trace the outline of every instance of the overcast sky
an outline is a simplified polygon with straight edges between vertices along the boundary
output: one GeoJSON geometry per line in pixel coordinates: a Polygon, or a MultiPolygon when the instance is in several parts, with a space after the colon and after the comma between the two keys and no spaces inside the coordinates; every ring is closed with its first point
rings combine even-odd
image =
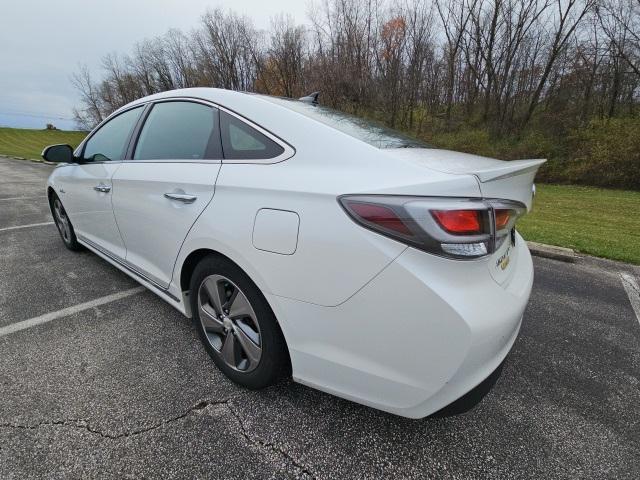
{"type": "Polygon", "coordinates": [[[96,78],[100,75],[100,59],[109,52],[129,53],[137,41],[163,34],[172,27],[188,31],[198,26],[200,18],[208,8],[223,7],[251,17],[257,28],[268,29],[272,17],[284,13],[292,15],[297,23],[306,22],[308,0],[58,0],[22,0],[12,1],[4,0],[0,9],[0,126],[12,126],[30,128],[42,128],[49,120],[61,128],[71,128],[71,110],[78,101],[77,94],[68,78],[79,64],[87,64],[96,78]]]}

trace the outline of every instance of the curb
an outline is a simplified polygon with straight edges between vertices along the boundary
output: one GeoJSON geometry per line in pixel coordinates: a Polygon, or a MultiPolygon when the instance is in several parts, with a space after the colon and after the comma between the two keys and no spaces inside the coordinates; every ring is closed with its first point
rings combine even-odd
{"type": "Polygon", "coordinates": [[[531,254],[535,256],[557,260],[569,263],[574,263],[577,261],[578,257],[574,250],[567,248],[527,241],[527,244],[531,254]]]}
{"type": "Polygon", "coordinates": [[[7,158],[11,159],[27,161],[49,165],[56,165],[56,163],[47,161],[43,159],[37,159],[29,158],[14,156],[0,154],[0,158],[7,158]]]}

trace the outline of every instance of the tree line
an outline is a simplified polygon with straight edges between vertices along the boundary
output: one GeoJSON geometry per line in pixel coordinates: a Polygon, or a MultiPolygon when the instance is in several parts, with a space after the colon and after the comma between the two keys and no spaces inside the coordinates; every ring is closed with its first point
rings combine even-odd
{"type": "Polygon", "coordinates": [[[479,128],[496,137],[517,136],[533,130],[560,135],[598,120],[617,118],[638,118],[640,71],[640,0],[320,0],[310,6],[308,24],[298,25],[287,15],[274,18],[268,31],[257,30],[249,17],[218,9],[207,12],[193,31],[169,30],[165,35],[136,44],[130,54],[112,53],[103,58],[103,75],[97,81],[84,66],[71,78],[81,95],[81,103],[74,112],[77,123],[88,130],[120,106],[143,96],[175,88],[207,86],[295,97],[319,90],[322,104],[372,118],[423,137],[468,128],[479,128]]]}

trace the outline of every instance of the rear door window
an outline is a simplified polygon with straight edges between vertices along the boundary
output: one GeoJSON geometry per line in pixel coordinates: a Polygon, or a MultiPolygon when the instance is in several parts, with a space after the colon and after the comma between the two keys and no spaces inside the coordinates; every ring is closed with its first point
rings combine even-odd
{"type": "Polygon", "coordinates": [[[134,155],[134,160],[187,160],[222,159],[219,125],[219,116],[216,108],[194,102],[176,101],[156,103],[149,114],[140,133],[134,155]]]}
{"type": "Polygon", "coordinates": [[[284,148],[254,128],[234,116],[223,111],[220,111],[220,120],[222,144],[225,159],[233,159],[237,160],[252,159],[271,159],[280,155],[284,152],[284,148]]]}

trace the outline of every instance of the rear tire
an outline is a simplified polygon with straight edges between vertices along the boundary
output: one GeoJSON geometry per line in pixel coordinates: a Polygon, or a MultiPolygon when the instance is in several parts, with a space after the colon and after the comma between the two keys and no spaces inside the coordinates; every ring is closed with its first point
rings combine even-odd
{"type": "Polygon", "coordinates": [[[276,383],[280,377],[290,374],[290,362],[284,337],[274,315],[263,294],[248,276],[239,267],[229,260],[219,256],[211,255],[203,259],[196,267],[191,278],[190,287],[191,307],[195,324],[205,348],[220,370],[235,383],[250,389],[259,389],[276,383]]]}
{"type": "Polygon", "coordinates": [[[50,199],[50,206],[54,221],[64,244],[69,250],[76,251],[82,250],[82,246],[78,243],[73,226],[58,196],[54,192],[50,199]]]}

